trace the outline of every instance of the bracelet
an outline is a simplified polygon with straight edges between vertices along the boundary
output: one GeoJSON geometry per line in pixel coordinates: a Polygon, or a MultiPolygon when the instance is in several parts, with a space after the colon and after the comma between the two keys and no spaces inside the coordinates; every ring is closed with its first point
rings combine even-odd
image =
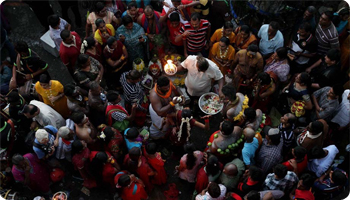
{"type": "Polygon", "coordinates": [[[171,100],[169,103],[173,108],[175,105],[171,100]]]}
{"type": "Polygon", "coordinates": [[[31,77],[34,78],[33,74],[31,74],[31,77]]]}
{"type": "Polygon", "coordinates": [[[205,123],[209,123],[209,118],[207,118],[203,121],[205,121],[205,123]]]}

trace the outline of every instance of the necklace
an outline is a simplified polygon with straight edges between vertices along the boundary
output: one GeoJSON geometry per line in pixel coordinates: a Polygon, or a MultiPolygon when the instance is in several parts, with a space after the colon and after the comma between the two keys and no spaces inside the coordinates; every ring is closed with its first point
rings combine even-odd
{"type": "MultiPolygon", "coordinates": [[[[49,97],[53,97],[51,87],[51,82],[50,80],[49,89],[44,89],[45,93],[49,99],[51,98],[49,97]]],[[[53,102],[50,100],[51,104],[54,106],[54,102],[53,102]]]]}
{"type": "Polygon", "coordinates": [[[227,56],[228,50],[228,46],[223,54],[222,53],[221,47],[220,50],[220,58],[223,59],[227,56]]]}

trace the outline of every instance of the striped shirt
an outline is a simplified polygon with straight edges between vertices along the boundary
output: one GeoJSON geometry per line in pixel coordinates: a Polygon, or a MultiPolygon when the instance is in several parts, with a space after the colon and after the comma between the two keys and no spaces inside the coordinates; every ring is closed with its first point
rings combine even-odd
{"type": "Polygon", "coordinates": [[[207,32],[210,26],[210,24],[208,20],[205,20],[201,19],[200,21],[199,28],[196,30],[192,27],[190,23],[187,23],[182,26],[180,30],[180,34],[182,34],[186,31],[190,31],[190,35],[186,37],[187,41],[187,50],[193,52],[200,52],[206,44],[207,42],[207,32]]]}
{"type": "Polygon", "coordinates": [[[318,24],[317,29],[316,27],[315,35],[318,41],[318,54],[326,55],[324,54],[328,53],[326,52],[332,48],[339,48],[338,32],[337,31],[333,23],[330,23],[332,24],[328,27],[324,29],[318,24]]]}
{"type": "Polygon", "coordinates": [[[135,84],[128,83],[126,77],[126,76],[130,71],[123,73],[120,78],[120,82],[123,88],[124,94],[124,98],[126,102],[131,103],[135,102],[139,104],[142,104],[144,96],[143,88],[142,87],[139,82],[135,84]]]}

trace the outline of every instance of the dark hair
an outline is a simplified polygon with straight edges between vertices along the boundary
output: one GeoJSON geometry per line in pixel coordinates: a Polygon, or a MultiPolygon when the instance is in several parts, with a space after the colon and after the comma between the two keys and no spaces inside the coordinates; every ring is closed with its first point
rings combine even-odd
{"type": "Polygon", "coordinates": [[[108,156],[105,152],[101,151],[97,153],[90,163],[89,168],[91,173],[99,184],[100,184],[103,182],[102,175],[104,165],[107,161],[108,160],[108,156]]]}
{"type": "Polygon", "coordinates": [[[69,38],[69,37],[71,33],[69,30],[65,29],[61,31],[60,36],[63,41],[69,38]]]}
{"type": "Polygon", "coordinates": [[[136,139],[139,135],[139,132],[137,128],[136,127],[133,127],[129,128],[126,134],[126,138],[132,140],[136,139]]]}
{"type": "Polygon", "coordinates": [[[64,92],[65,96],[72,96],[75,90],[75,86],[72,84],[68,84],[64,86],[64,92]]]}
{"type": "Polygon", "coordinates": [[[240,31],[242,31],[246,33],[246,34],[250,34],[250,27],[246,25],[242,25],[240,29],[240,31]]]}
{"type": "Polygon", "coordinates": [[[119,97],[120,95],[117,91],[111,90],[109,90],[106,95],[108,102],[112,102],[116,101],[119,97]]]}
{"type": "Polygon", "coordinates": [[[305,30],[307,32],[312,32],[312,26],[309,24],[311,23],[305,22],[303,23],[299,26],[300,31],[301,30],[305,30]]]}
{"type": "Polygon", "coordinates": [[[104,3],[100,1],[101,2],[97,2],[95,5],[95,10],[93,11],[98,12],[102,11],[105,6],[105,4],[104,3]]]}
{"type": "Polygon", "coordinates": [[[27,43],[23,41],[18,41],[15,46],[15,50],[18,52],[28,53],[29,52],[28,48],[29,48],[27,43]]]}
{"type": "Polygon", "coordinates": [[[7,97],[7,101],[10,103],[13,103],[19,101],[21,97],[20,96],[18,92],[19,91],[13,90],[5,97],[7,97]]]}
{"type": "Polygon", "coordinates": [[[304,181],[302,183],[302,185],[306,188],[304,189],[308,189],[312,187],[314,183],[314,178],[311,174],[307,173],[305,173],[300,176],[300,180],[304,181]]]}
{"type": "Polygon", "coordinates": [[[113,127],[107,126],[106,126],[103,131],[106,137],[105,138],[104,142],[105,144],[109,144],[110,141],[113,137],[115,133],[112,128],[113,127]]]}
{"type": "Polygon", "coordinates": [[[131,1],[127,6],[127,10],[129,10],[134,7],[137,8],[137,3],[133,1],[131,1]]]}
{"type": "Polygon", "coordinates": [[[122,21],[124,26],[126,26],[131,23],[133,23],[133,19],[128,15],[124,15],[126,16],[122,17],[122,21]]]}
{"type": "Polygon", "coordinates": [[[294,149],[294,154],[296,158],[296,159],[300,159],[304,158],[307,153],[307,151],[304,147],[300,146],[296,146],[294,149]]]}
{"type": "Polygon", "coordinates": [[[261,80],[260,84],[263,85],[267,85],[271,83],[271,78],[269,74],[265,72],[260,72],[258,75],[258,79],[261,80]]]}
{"type": "Polygon", "coordinates": [[[70,118],[75,124],[79,124],[82,123],[83,120],[85,115],[84,113],[80,111],[75,111],[77,112],[73,112],[70,117],[70,118]]]}
{"type": "Polygon", "coordinates": [[[191,14],[191,20],[195,20],[196,21],[201,19],[200,14],[196,12],[195,12],[191,14]]]}
{"type": "Polygon", "coordinates": [[[60,22],[60,19],[58,15],[54,14],[52,15],[50,15],[47,20],[48,20],[48,23],[52,28],[58,26],[60,22]]]}
{"type": "Polygon", "coordinates": [[[312,121],[311,126],[309,131],[313,132],[311,133],[315,133],[317,134],[323,131],[324,127],[323,123],[320,121],[317,120],[313,122],[312,121]]]}
{"type": "Polygon", "coordinates": [[[250,191],[246,196],[247,200],[260,200],[260,195],[257,191],[253,190],[254,191],[250,191]]]}
{"type": "Polygon", "coordinates": [[[226,85],[222,87],[222,92],[225,96],[229,98],[230,101],[232,101],[236,100],[237,96],[236,95],[236,91],[235,87],[231,84],[226,84],[226,85]]]}
{"type": "Polygon", "coordinates": [[[255,181],[260,181],[262,179],[263,175],[263,171],[259,168],[255,166],[251,165],[249,168],[249,174],[251,179],[255,181]]]}
{"type": "Polygon", "coordinates": [[[218,158],[214,155],[212,154],[208,156],[208,159],[206,167],[206,172],[209,176],[210,175],[214,176],[219,173],[218,172],[222,171],[220,169],[219,162],[218,158]]]}
{"type": "Polygon", "coordinates": [[[111,48],[114,42],[117,41],[115,37],[109,37],[107,40],[107,44],[109,48],[111,48]]]}
{"type": "Polygon", "coordinates": [[[280,60],[283,60],[287,58],[287,52],[288,54],[287,48],[283,47],[281,47],[277,49],[276,52],[280,60]]]}
{"type": "Polygon", "coordinates": [[[324,151],[322,147],[316,146],[312,148],[309,154],[308,159],[319,159],[324,157],[325,155],[326,157],[326,152],[324,151]]]}
{"type": "Polygon", "coordinates": [[[87,45],[86,49],[90,49],[90,48],[95,46],[95,41],[94,37],[90,37],[92,36],[88,37],[85,39],[87,43],[87,45]]]}
{"type": "Polygon", "coordinates": [[[234,129],[234,123],[233,123],[230,121],[224,121],[222,124],[221,131],[224,135],[228,135],[232,134],[232,133],[234,129]]]}
{"type": "Polygon", "coordinates": [[[250,44],[247,49],[247,51],[258,52],[258,50],[259,50],[257,45],[255,44],[250,44]]]}
{"type": "Polygon", "coordinates": [[[280,30],[279,29],[279,23],[275,21],[271,21],[269,24],[269,27],[270,25],[272,29],[276,31],[280,30]]]}
{"type": "Polygon", "coordinates": [[[187,154],[186,164],[186,168],[189,170],[190,170],[195,166],[197,158],[195,157],[194,152],[196,149],[194,144],[192,143],[188,143],[184,145],[184,149],[187,154]]]}
{"type": "Polygon", "coordinates": [[[26,105],[24,106],[22,111],[21,112],[21,113],[26,114],[34,115],[38,110],[38,107],[34,105],[30,104],[28,105],[26,105]]]}
{"type": "Polygon", "coordinates": [[[333,19],[333,15],[334,17],[333,12],[329,11],[326,11],[322,13],[322,15],[325,14],[327,16],[328,20],[332,21],[333,19]]]}
{"type": "Polygon", "coordinates": [[[41,74],[39,80],[40,83],[47,83],[48,84],[49,83],[51,79],[50,78],[47,74],[41,74]]]}
{"type": "Polygon", "coordinates": [[[151,142],[147,144],[146,147],[146,152],[151,155],[155,154],[157,151],[157,144],[153,142],[151,142]]]}
{"type": "Polygon", "coordinates": [[[226,43],[224,44],[227,46],[229,46],[230,42],[230,41],[227,37],[223,36],[225,37],[221,37],[220,42],[226,43]]]}
{"type": "Polygon", "coordinates": [[[130,184],[131,180],[128,174],[124,174],[120,176],[118,180],[118,185],[122,187],[126,187],[130,184]]]}
{"type": "Polygon", "coordinates": [[[268,136],[271,141],[272,144],[274,145],[278,145],[280,142],[281,137],[281,133],[279,131],[279,133],[274,135],[270,135],[268,136]]]}
{"type": "Polygon", "coordinates": [[[209,67],[209,64],[207,60],[203,56],[199,56],[198,54],[197,59],[197,64],[199,71],[205,72],[209,67]]]}
{"type": "Polygon", "coordinates": [[[224,29],[229,29],[229,28],[233,29],[234,27],[232,22],[228,21],[227,20],[224,24],[224,29]]]}
{"type": "Polygon", "coordinates": [[[83,65],[87,63],[90,56],[86,54],[79,54],[77,61],[78,66],[79,70],[83,65]]]}
{"type": "Polygon", "coordinates": [[[273,169],[273,171],[276,176],[281,179],[282,178],[283,178],[287,175],[288,169],[287,167],[282,164],[277,164],[273,169]]]}
{"type": "Polygon", "coordinates": [[[71,153],[72,157],[76,154],[80,152],[84,149],[84,147],[82,143],[78,138],[76,141],[75,139],[73,143],[72,144],[72,149],[71,153]]]}
{"type": "Polygon", "coordinates": [[[126,77],[127,79],[136,80],[140,79],[142,76],[142,74],[137,70],[134,69],[130,71],[126,74],[126,77]]]}
{"type": "Polygon", "coordinates": [[[295,124],[297,120],[296,116],[295,115],[291,113],[287,113],[288,120],[286,121],[290,124],[295,124]]]}
{"type": "Polygon", "coordinates": [[[170,83],[170,81],[168,77],[164,76],[160,76],[157,80],[157,86],[161,87],[168,86],[170,83]]]}
{"type": "Polygon", "coordinates": [[[336,84],[332,86],[334,94],[337,96],[341,97],[344,91],[344,89],[342,85],[340,84],[336,84]]]}
{"type": "Polygon", "coordinates": [[[169,18],[170,22],[179,22],[180,21],[180,17],[178,13],[176,12],[172,12],[174,13],[171,13],[169,18]]]}
{"type": "Polygon", "coordinates": [[[334,169],[332,176],[332,182],[333,180],[334,184],[339,185],[345,185],[347,180],[347,177],[346,176],[341,170],[337,169],[335,171],[334,169]]]}
{"type": "Polygon", "coordinates": [[[95,24],[98,29],[100,25],[101,24],[103,23],[106,24],[104,20],[100,18],[99,18],[95,20],[95,24]]]}
{"type": "Polygon", "coordinates": [[[100,86],[98,82],[94,81],[93,80],[90,84],[90,90],[92,91],[96,91],[96,89],[100,88],[100,86]]]}
{"type": "Polygon", "coordinates": [[[137,172],[138,164],[139,159],[141,155],[141,151],[138,147],[134,147],[129,150],[129,159],[127,163],[127,168],[130,172],[135,173],[137,172]]]}
{"type": "MultiPolygon", "coordinates": [[[[186,139],[188,137],[187,132],[188,134],[187,126],[187,122],[184,122],[182,126],[182,131],[181,129],[182,133],[180,141],[182,139],[186,139]]],[[[190,118],[192,117],[192,113],[190,109],[183,109],[181,113],[181,118],[190,118]]]]}
{"type": "Polygon", "coordinates": [[[311,78],[309,74],[310,73],[305,72],[301,72],[303,73],[300,73],[300,83],[301,83],[307,86],[307,88],[310,88],[311,86],[311,78]]]}
{"type": "Polygon", "coordinates": [[[248,121],[253,120],[256,118],[256,112],[254,108],[250,107],[248,109],[247,107],[244,111],[244,115],[248,121]]]}
{"type": "Polygon", "coordinates": [[[209,184],[208,191],[209,195],[213,198],[218,198],[220,196],[221,192],[220,188],[218,184],[214,182],[210,182],[209,184]]]}
{"type": "Polygon", "coordinates": [[[308,12],[312,14],[315,14],[316,10],[317,9],[313,6],[309,6],[307,9],[308,12]]]}
{"type": "Polygon", "coordinates": [[[328,54],[326,54],[328,58],[332,61],[337,61],[337,63],[340,59],[340,55],[341,57],[340,51],[337,49],[331,49],[326,53],[328,54]]]}

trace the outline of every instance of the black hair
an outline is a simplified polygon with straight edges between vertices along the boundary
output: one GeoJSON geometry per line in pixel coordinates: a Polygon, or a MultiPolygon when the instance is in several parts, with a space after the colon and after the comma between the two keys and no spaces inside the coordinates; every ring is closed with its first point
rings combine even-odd
{"type": "Polygon", "coordinates": [[[316,146],[312,148],[309,154],[308,159],[318,159],[322,158],[326,156],[326,153],[322,147],[316,146]]]}
{"type": "Polygon", "coordinates": [[[209,195],[213,198],[218,198],[220,196],[221,192],[220,188],[218,184],[214,182],[210,182],[208,189],[208,191],[209,195]]]}
{"type": "Polygon", "coordinates": [[[130,173],[135,173],[137,172],[138,164],[139,159],[141,155],[141,151],[138,147],[134,147],[129,150],[129,159],[127,163],[127,167],[128,171],[132,172],[130,173]]]}
{"type": "Polygon", "coordinates": [[[249,174],[251,179],[255,181],[261,181],[261,180],[263,177],[263,171],[259,168],[255,166],[251,165],[249,168],[249,174]]]}
{"type": "Polygon", "coordinates": [[[69,38],[69,37],[71,33],[69,30],[65,29],[61,31],[60,36],[63,41],[69,38]]]}
{"type": "Polygon", "coordinates": [[[334,15],[332,21],[335,27],[338,27],[341,21],[342,21],[342,17],[348,15],[349,15],[349,9],[342,9],[342,10],[338,12],[338,15],[334,15]]]}
{"type": "Polygon", "coordinates": [[[254,108],[250,107],[248,109],[247,107],[244,111],[244,115],[248,121],[253,120],[256,118],[256,112],[254,108]]]}
{"type": "Polygon", "coordinates": [[[28,48],[29,48],[27,43],[23,41],[18,41],[15,46],[15,50],[18,52],[28,53],[29,52],[28,48]]]}
{"type": "Polygon", "coordinates": [[[169,18],[170,22],[179,22],[180,21],[180,17],[178,13],[176,12],[172,12],[174,13],[171,13],[169,18]]]}
{"type": "Polygon", "coordinates": [[[144,7],[144,11],[149,9],[154,10],[153,6],[152,5],[148,5],[144,7]]]}
{"type": "Polygon", "coordinates": [[[126,138],[131,140],[135,139],[139,136],[139,132],[137,128],[136,127],[133,127],[129,128],[126,134],[126,138]]]}
{"type": "Polygon", "coordinates": [[[94,38],[90,36],[91,37],[88,37],[85,39],[87,43],[87,45],[86,49],[90,49],[90,48],[95,46],[95,39],[94,38]]]}
{"type": "Polygon", "coordinates": [[[100,25],[101,24],[103,23],[106,24],[104,20],[100,18],[99,18],[95,20],[95,24],[98,29],[100,25]]]}
{"type": "Polygon", "coordinates": [[[247,51],[251,51],[256,53],[256,51],[257,53],[259,49],[257,45],[255,44],[250,44],[247,49],[247,51]]]}
{"type": "Polygon", "coordinates": [[[247,25],[242,25],[240,29],[240,31],[242,31],[246,33],[246,34],[250,34],[250,27],[247,25]]]}
{"type": "Polygon", "coordinates": [[[342,85],[340,84],[336,84],[332,86],[334,94],[337,96],[341,97],[344,91],[344,89],[342,85]]]}
{"type": "Polygon", "coordinates": [[[75,86],[72,84],[68,84],[64,86],[64,92],[65,96],[72,96],[75,90],[75,86]]]}
{"type": "Polygon", "coordinates": [[[230,101],[232,101],[236,100],[237,96],[236,95],[236,91],[235,87],[231,84],[226,84],[224,87],[223,85],[222,92],[225,96],[229,98],[230,101]]]}
{"type": "Polygon", "coordinates": [[[21,113],[26,114],[34,115],[38,110],[38,107],[34,105],[30,104],[28,105],[26,105],[24,106],[22,111],[21,112],[21,113]]]}
{"type": "Polygon", "coordinates": [[[347,180],[347,177],[346,176],[341,170],[337,169],[333,171],[332,177],[332,181],[333,181],[335,185],[345,185],[347,180]]]}
{"type": "Polygon", "coordinates": [[[277,164],[273,169],[274,174],[279,178],[281,179],[283,178],[287,175],[288,169],[287,167],[282,164],[277,164]]]}
{"type": "Polygon", "coordinates": [[[157,152],[157,144],[153,142],[151,142],[146,145],[146,150],[147,154],[153,155],[154,154],[157,152]]]}
{"type": "Polygon", "coordinates": [[[313,6],[309,6],[307,9],[308,12],[314,15],[316,11],[316,8],[313,6]]]}
{"type": "Polygon", "coordinates": [[[220,41],[221,42],[225,43],[226,46],[229,46],[230,42],[230,40],[226,37],[225,36],[221,38],[220,41]]]}
{"type": "Polygon", "coordinates": [[[338,62],[340,59],[341,55],[339,50],[337,49],[333,49],[335,48],[331,49],[326,53],[328,54],[326,54],[328,58],[332,61],[334,61],[338,62]]]}
{"type": "Polygon", "coordinates": [[[107,93],[106,97],[107,97],[108,102],[112,102],[116,101],[119,97],[120,95],[117,91],[111,90],[110,89],[107,93]]]}
{"type": "Polygon", "coordinates": [[[104,143],[107,144],[108,144],[113,137],[115,133],[112,128],[113,127],[107,126],[106,126],[103,131],[106,137],[105,138],[104,143]]]}
{"type": "Polygon", "coordinates": [[[253,190],[254,191],[250,191],[246,196],[247,200],[260,200],[260,195],[257,191],[253,190]]]}
{"type": "Polygon", "coordinates": [[[290,124],[295,124],[297,120],[296,116],[295,115],[291,113],[287,113],[288,120],[286,121],[290,124]]]}
{"type": "Polygon", "coordinates": [[[90,163],[89,168],[91,173],[99,184],[100,184],[103,182],[102,178],[102,174],[104,165],[107,161],[108,160],[108,156],[105,152],[101,151],[97,153],[90,163]]]}
{"type": "Polygon", "coordinates": [[[229,29],[229,28],[233,29],[234,27],[232,22],[228,21],[227,20],[224,24],[224,29],[229,29]]]}
{"type": "Polygon", "coordinates": [[[224,121],[222,124],[221,131],[223,134],[224,135],[228,135],[232,134],[232,133],[234,129],[234,123],[233,123],[230,121],[224,121]]]}
{"type": "Polygon", "coordinates": [[[18,92],[19,91],[13,90],[5,97],[7,97],[7,101],[10,103],[12,103],[16,102],[20,100],[20,96],[18,92]]]}
{"type": "Polygon", "coordinates": [[[201,19],[200,14],[196,12],[195,12],[191,14],[191,20],[195,20],[196,21],[201,19]]]}
{"type": "Polygon", "coordinates": [[[114,42],[117,41],[115,37],[109,37],[107,40],[107,44],[109,48],[111,48],[114,42]]]}
{"type": "Polygon", "coordinates": [[[212,154],[208,156],[208,159],[206,167],[206,173],[209,175],[215,176],[220,170],[219,161],[217,157],[214,155],[212,154]]]}
{"type": "Polygon", "coordinates": [[[279,29],[279,23],[275,21],[271,21],[269,24],[269,27],[270,25],[272,29],[276,31],[280,30],[279,29]]]}
{"type": "Polygon", "coordinates": [[[120,176],[118,180],[118,185],[122,187],[126,187],[130,184],[131,180],[128,174],[124,174],[120,176]]]}
{"type": "Polygon", "coordinates": [[[50,78],[47,74],[41,74],[39,80],[40,83],[47,83],[48,84],[49,83],[51,79],[50,78]]]}
{"type": "Polygon", "coordinates": [[[209,68],[209,64],[207,60],[203,56],[199,56],[198,54],[197,58],[197,62],[198,70],[204,72],[209,68]]]}
{"type": "Polygon", "coordinates": [[[300,73],[300,83],[301,83],[307,86],[307,88],[310,88],[311,86],[311,78],[309,74],[310,73],[305,72],[301,72],[303,73],[300,73]]]}
{"type": "Polygon", "coordinates": [[[96,81],[92,81],[90,84],[90,90],[92,91],[96,91],[96,89],[100,88],[100,84],[96,81]]]}
{"type": "Polygon", "coordinates": [[[73,143],[72,144],[72,152],[71,150],[72,157],[76,154],[80,152],[84,149],[84,147],[82,143],[78,138],[76,141],[75,139],[73,143]]]}
{"type": "Polygon", "coordinates": [[[257,77],[259,77],[257,78],[262,81],[259,83],[262,85],[267,85],[271,83],[271,78],[269,74],[265,72],[260,72],[257,77]]]}
{"type": "Polygon", "coordinates": [[[305,32],[310,32],[308,33],[312,32],[312,26],[309,24],[311,23],[305,22],[303,23],[299,26],[300,31],[301,30],[305,30],[305,32]]]}
{"type": "Polygon", "coordinates": [[[80,68],[85,64],[87,63],[90,56],[86,54],[79,54],[79,55],[77,60],[78,68],[80,68]]]}
{"type": "Polygon", "coordinates": [[[184,149],[187,154],[186,164],[186,168],[189,170],[190,170],[195,166],[197,158],[195,157],[194,152],[196,149],[194,144],[192,143],[188,143],[184,145],[184,149]]]}
{"type": "Polygon", "coordinates": [[[277,49],[276,52],[280,60],[288,59],[287,58],[287,52],[288,54],[287,48],[283,47],[281,47],[277,49]]]}
{"type": "Polygon", "coordinates": [[[325,14],[327,16],[328,20],[332,21],[333,19],[333,15],[334,17],[333,12],[329,11],[326,11],[322,13],[322,15],[325,14]]]}
{"type": "Polygon", "coordinates": [[[137,70],[134,69],[130,71],[126,74],[126,77],[127,79],[136,80],[140,79],[142,76],[142,74],[137,70]]]}
{"type": "Polygon", "coordinates": [[[168,86],[170,83],[169,77],[168,79],[166,76],[160,76],[157,80],[157,86],[161,87],[168,86]]]}
{"type": "Polygon", "coordinates": [[[93,11],[98,12],[102,11],[105,6],[105,4],[104,3],[100,1],[101,2],[97,2],[95,5],[95,10],[93,11]]]}
{"type": "Polygon", "coordinates": [[[311,174],[307,173],[305,173],[300,176],[300,180],[304,181],[302,183],[302,184],[305,188],[306,189],[308,190],[309,189],[313,186],[314,182],[314,178],[311,174]]]}
{"type": "Polygon", "coordinates": [[[79,111],[75,112],[73,112],[70,117],[70,118],[75,124],[79,124],[82,123],[83,120],[85,115],[83,112],[79,111]]]}
{"type": "Polygon", "coordinates": [[[133,23],[133,19],[128,15],[124,15],[126,16],[122,17],[122,21],[124,26],[126,26],[131,23],[133,23]]]}
{"type": "Polygon", "coordinates": [[[311,123],[310,131],[313,133],[317,134],[323,131],[324,127],[323,123],[320,121],[317,120],[311,123]]]}
{"type": "Polygon", "coordinates": [[[134,7],[137,8],[137,3],[135,1],[131,1],[127,6],[127,10],[129,10],[134,7]]]}
{"type": "Polygon", "coordinates": [[[53,28],[54,27],[58,26],[60,22],[60,19],[58,15],[54,14],[52,15],[50,15],[47,20],[49,25],[53,28]]]}
{"type": "Polygon", "coordinates": [[[269,139],[270,139],[272,144],[277,146],[280,142],[281,134],[282,133],[277,133],[279,134],[272,135],[268,135],[269,139]]]}
{"type": "Polygon", "coordinates": [[[294,149],[294,154],[296,158],[296,159],[300,159],[304,158],[307,153],[307,151],[304,147],[300,146],[296,146],[294,149]]]}

